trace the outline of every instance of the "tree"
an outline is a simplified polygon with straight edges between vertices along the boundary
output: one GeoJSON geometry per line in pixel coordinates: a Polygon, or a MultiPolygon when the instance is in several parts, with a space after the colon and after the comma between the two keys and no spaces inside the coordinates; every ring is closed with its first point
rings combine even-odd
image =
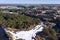
{"type": "Polygon", "coordinates": [[[54,29],[50,28],[45,28],[43,31],[44,35],[48,37],[46,38],[49,40],[58,40],[57,37],[57,35],[55,34],[57,34],[54,29]]]}

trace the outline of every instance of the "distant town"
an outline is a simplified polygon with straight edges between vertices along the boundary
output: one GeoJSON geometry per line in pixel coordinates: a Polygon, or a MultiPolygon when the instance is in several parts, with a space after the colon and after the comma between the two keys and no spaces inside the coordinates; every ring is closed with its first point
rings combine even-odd
{"type": "Polygon", "coordinates": [[[17,14],[19,13],[20,14],[24,12],[27,14],[32,15],[43,18],[46,20],[52,20],[50,19],[52,18],[57,19],[55,18],[60,18],[60,5],[58,4],[47,4],[35,5],[32,4],[28,5],[29,4],[21,5],[17,4],[19,5],[14,4],[16,5],[10,4],[6,4],[4,5],[0,5],[0,12],[6,13],[17,14]],[[47,19],[47,18],[48,18],[49,19],[47,19]]]}

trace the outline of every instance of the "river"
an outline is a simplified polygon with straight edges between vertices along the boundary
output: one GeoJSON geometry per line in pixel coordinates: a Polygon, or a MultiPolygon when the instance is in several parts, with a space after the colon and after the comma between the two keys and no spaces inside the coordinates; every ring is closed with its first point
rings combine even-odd
{"type": "Polygon", "coordinates": [[[11,33],[13,36],[13,40],[23,39],[24,40],[34,40],[35,37],[37,32],[39,32],[43,31],[43,27],[44,25],[42,21],[41,24],[36,26],[30,30],[28,31],[20,31],[14,32],[7,30],[5,31],[11,33]]]}

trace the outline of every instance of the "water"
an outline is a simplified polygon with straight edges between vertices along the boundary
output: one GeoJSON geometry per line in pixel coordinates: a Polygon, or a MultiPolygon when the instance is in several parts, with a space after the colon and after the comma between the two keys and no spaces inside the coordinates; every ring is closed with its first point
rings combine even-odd
{"type": "Polygon", "coordinates": [[[6,33],[4,29],[3,30],[2,26],[0,26],[0,40],[9,40],[9,38],[6,33]]]}
{"type": "Polygon", "coordinates": [[[27,40],[35,40],[32,38],[35,38],[37,32],[39,32],[43,31],[43,27],[44,25],[42,21],[41,24],[42,25],[38,25],[34,28],[28,31],[19,31],[14,33],[14,32],[7,30],[5,31],[11,33],[13,36],[14,40],[20,39],[27,40]]]}

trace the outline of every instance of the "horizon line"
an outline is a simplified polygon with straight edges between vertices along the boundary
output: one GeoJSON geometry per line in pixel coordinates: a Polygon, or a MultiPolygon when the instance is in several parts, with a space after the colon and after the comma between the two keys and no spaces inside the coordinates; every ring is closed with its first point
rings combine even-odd
{"type": "MultiPolygon", "coordinates": [[[[49,3],[47,4],[51,4],[53,3],[49,3]]],[[[2,3],[0,3],[0,4],[4,4],[2,3]]],[[[17,2],[16,4],[18,4],[17,2]]],[[[43,4],[42,2],[41,4],[43,4]]],[[[58,4],[57,2],[56,4],[58,4]]],[[[15,4],[15,3],[14,2],[14,4],[15,4]]],[[[23,3],[22,2],[22,4],[23,4],[23,3]]],[[[46,3],[45,2],[45,4],[46,4],[46,3]]]]}

